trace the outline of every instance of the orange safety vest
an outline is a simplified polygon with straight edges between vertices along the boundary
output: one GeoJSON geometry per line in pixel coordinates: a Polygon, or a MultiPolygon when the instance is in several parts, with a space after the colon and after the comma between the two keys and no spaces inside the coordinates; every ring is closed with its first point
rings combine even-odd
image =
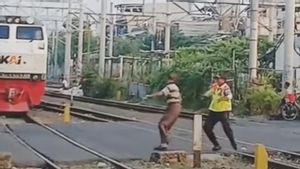
{"type": "Polygon", "coordinates": [[[219,100],[220,98],[225,96],[224,93],[227,90],[231,88],[225,83],[221,86],[220,86],[213,88],[212,93],[212,100],[209,109],[210,110],[214,112],[225,112],[232,111],[232,104],[231,100],[219,100]]]}

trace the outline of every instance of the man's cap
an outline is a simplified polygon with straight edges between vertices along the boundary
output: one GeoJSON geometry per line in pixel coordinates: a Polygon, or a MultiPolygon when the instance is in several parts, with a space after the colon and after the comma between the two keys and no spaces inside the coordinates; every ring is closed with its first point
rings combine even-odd
{"type": "Polygon", "coordinates": [[[212,77],[215,79],[219,79],[220,77],[220,75],[216,75],[212,77]]]}
{"type": "Polygon", "coordinates": [[[214,78],[219,79],[227,80],[225,79],[227,78],[223,75],[220,75],[219,73],[219,75],[215,75],[214,78]]]}

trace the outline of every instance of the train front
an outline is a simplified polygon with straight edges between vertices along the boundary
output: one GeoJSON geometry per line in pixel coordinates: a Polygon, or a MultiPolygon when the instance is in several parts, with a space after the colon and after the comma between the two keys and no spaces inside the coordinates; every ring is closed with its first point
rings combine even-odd
{"type": "Polygon", "coordinates": [[[0,16],[0,113],[27,113],[31,108],[40,104],[45,91],[47,63],[47,35],[45,29],[41,24],[37,24],[33,19],[28,17],[4,16],[0,16]]]}

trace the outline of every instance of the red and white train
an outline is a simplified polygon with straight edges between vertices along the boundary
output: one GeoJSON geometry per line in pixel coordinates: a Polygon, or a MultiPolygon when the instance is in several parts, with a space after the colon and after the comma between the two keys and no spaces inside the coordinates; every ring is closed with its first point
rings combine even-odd
{"type": "Polygon", "coordinates": [[[0,16],[0,114],[19,113],[27,113],[31,108],[40,104],[45,92],[46,78],[48,45],[47,38],[47,34],[44,26],[35,22],[32,18],[28,17],[10,16],[0,16]]]}

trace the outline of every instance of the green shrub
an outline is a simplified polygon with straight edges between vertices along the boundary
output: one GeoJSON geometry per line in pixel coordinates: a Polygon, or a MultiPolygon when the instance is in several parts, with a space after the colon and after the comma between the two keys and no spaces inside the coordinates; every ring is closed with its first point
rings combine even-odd
{"type": "Polygon", "coordinates": [[[126,85],[121,81],[112,79],[104,78],[100,78],[95,71],[91,69],[87,69],[84,73],[84,81],[82,85],[83,91],[85,96],[97,98],[110,99],[115,97],[118,91],[121,91],[122,95],[124,96],[126,92],[126,85]]]}
{"type": "Polygon", "coordinates": [[[281,98],[276,92],[274,88],[268,85],[264,85],[262,86],[258,86],[248,89],[246,100],[247,106],[251,115],[264,115],[268,116],[273,115],[277,115],[277,112],[280,104],[281,98]]]}

